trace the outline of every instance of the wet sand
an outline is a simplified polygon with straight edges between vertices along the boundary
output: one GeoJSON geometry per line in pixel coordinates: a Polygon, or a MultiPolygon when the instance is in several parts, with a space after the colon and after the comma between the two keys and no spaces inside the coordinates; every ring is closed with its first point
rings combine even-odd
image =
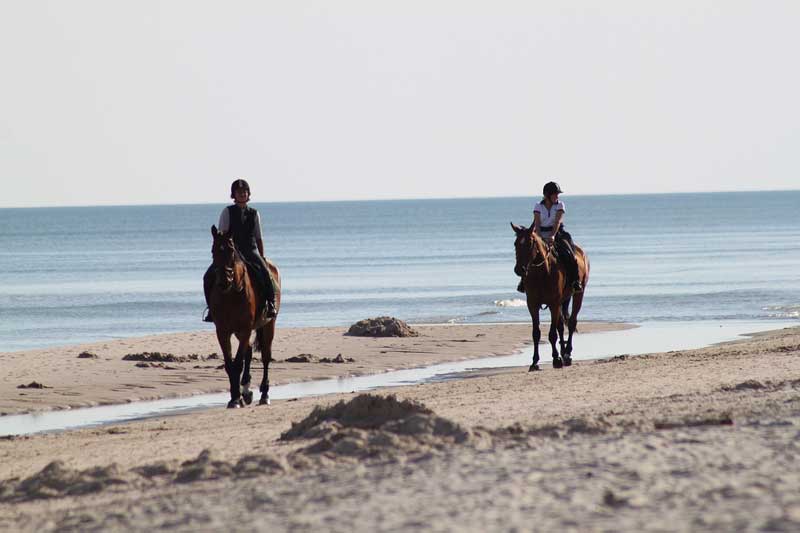
{"type": "MultiPolygon", "coordinates": [[[[227,391],[228,383],[215,334],[210,326],[207,331],[124,339],[80,345],[0,354],[4,370],[0,379],[0,415],[115,404],[227,391]],[[21,388],[33,383],[43,388],[21,388]],[[161,355],[138,357],[134,356],[154,353],[161,355]]],[[[419,336],[374,338],[346,336],[347,328],[324,327],[310,328],[279,328],[273,346],[273,361],[270,365],[270,386],[344,376],[355,376],[430,365],[437,363],[509,354],[531,342],[530,324],[499,324],[494,325],[429,325],[413,326],[419,336]],[[312,363],[292,363],[285,360],[304,354],[312,356],[312,363]],[[334,359],[341,354],[346,363],[324,363],[323,358],[334,359]]],[[[580,325],[581,333],[618,330],[632,327],[626,324],[586,322],[580,325]]],[[[254,353],[252,374],[256,391],[263,375],[260,354],[254,353]]]]}
{"type": "MultiPolygon", "coordinates": [[[[0,527],[9,530],[145,530],[210,531],[226,528],[238,531],[310,530],[357,531],[426,529],[435,531],[466,530],[732,530],[797,531],[800,525],[800,330],[793,327],[707,348],[576,363],[567,369],[529,373],[523,368],[476,371],[467,379],[391,389],[371,396],[349,394],[276,402],[271,406],[234,410],[216,409],[185,415],[68,432],[0,439],[0,527]]],[[[509,353],[516,343],[498,336],[498,353],[509,353]]],[[[458,339],[470,339],[466,331],[445,341],[461,353],[458,339]]]]}

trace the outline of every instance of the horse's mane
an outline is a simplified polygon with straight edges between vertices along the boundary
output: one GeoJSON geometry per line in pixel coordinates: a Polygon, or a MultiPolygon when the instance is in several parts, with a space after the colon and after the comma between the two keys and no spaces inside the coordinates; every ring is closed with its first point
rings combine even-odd
{"type": "Polygon", "coordinates": [[[549,274],[551,267],[550,261],[548,259],[548,250],[542,238],[531,228],[530,233],[531,241],[532,245],[531,250],[531,261],[533,262],[538,254],[544,259],[544,267],[549,274]]]}

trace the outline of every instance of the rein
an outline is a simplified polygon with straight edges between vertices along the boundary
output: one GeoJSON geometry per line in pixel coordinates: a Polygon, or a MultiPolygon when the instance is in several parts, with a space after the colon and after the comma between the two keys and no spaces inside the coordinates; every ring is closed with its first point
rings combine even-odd
{"type": "Polygon", "coordinates": [[[535,248],[537,251],[536,255],[533,255],[529,261],[527,268],[534,267],[540,267],[546,264],[549,260],[551,256],[553,251],[553,247],[545,244],[546,252],[539,263],[534,263],[535,258],[539,255],[538,252],[538,246],[534,243],[532,238],[531,246],[532,244],[532,252],[535,248]]]}
{"type": "Polygon", "coordinates": [[[225,285],[219,283],[217,284],[222,285],[222,293],[230,293],[232,288],[237,293],[241,293],[245,290],[244,275],[240,276],[238,282],[236,282],[236,264],[238,258],[238,262],[242,263],[244,269],[246,270],[246,266],[238,251],[234,249],[234,254],[235,254],[232,266],[225,266],[218,270],[217,275],[219,281],[220,270],[224,273],[225,285]]]}

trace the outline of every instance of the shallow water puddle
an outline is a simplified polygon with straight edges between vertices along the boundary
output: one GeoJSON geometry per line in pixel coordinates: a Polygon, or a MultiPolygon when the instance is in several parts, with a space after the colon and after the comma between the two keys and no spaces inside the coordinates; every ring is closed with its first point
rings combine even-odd
{"type": "MultiPolygon", "coordinates": [[[[748,333],[799,325],[796,321],[648,323],[634,329],[575,335],[573,360],[588,360],[626,354],[630,355],[696,348],[731,340],[748,333]]],[[[181,398],[0,417],[0,436],[29,434],[80,428],[190,412],[197,409],[224,407],[230,397],[226,392],[181,398]]],[[[480,369],[529,366],[533,350],[532,346],[512,355],[481,358],[371,375],[330,379],[274,386],[270,390],[271,400],[283,400],[337,393],[359,392],[378,388],[409,385],[448,379],[457,379],[467,371],[480,369]]],[[[550,364],[550,346],[546,343],[540,346],[540,354],[543,363],[550,364]]],[[[255,402],[260,393],[255,390],[255,402]]]]}

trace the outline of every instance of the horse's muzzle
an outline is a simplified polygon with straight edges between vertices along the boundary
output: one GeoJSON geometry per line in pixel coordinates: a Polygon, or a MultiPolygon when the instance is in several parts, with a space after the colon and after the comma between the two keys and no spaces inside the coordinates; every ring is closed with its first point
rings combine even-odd
{"type": "Polygon", "coordinates": [[[525,275],[525,269],[522,267],[518,265],[517,264],[514,268],[514,271],[516,275],[521,276],[525,275]]]}

